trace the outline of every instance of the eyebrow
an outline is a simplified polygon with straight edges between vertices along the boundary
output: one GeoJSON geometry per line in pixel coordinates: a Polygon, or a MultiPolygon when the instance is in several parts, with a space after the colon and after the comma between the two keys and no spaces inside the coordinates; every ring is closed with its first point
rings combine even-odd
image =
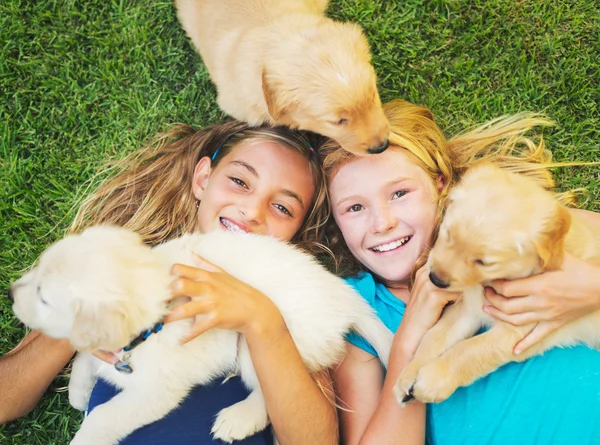
{"type": "MultiPolygon", "coordinates": [[[[411,180],[413,178],[403,177],[399,177],[385,183],[382,188],[387,188],[405,181],[411,180]]],[[[345,197],[339,200],[338,201],[335,205],[338,206],[347,201],[351,201],[358,200],[363,197],[360,195],[350,195],[352,196],[345,197]]]]}
{"type": "Polygon", "coordinates": [[[231,164],[235,164],[245,168],[247,170],[256,177],[258,178],[259,177],[258,173],[254,167],[247,163],[243,161],[239,160],[235,160],[231,161],[231,164]]]}
{"type": "MultiPolygon", "coordinates": [[[[233,164],[238,165],[244,168],[257,178],[259,178],[259,174],[254,167],[246,162],[239,160],[234,160],[230,162],[233,164]]],[[[305,205],[301,198],[298,194],[291,190],[287,189],[283,189],[279,192],[297,201],[303,210],[305,209],[305,205]]]]}

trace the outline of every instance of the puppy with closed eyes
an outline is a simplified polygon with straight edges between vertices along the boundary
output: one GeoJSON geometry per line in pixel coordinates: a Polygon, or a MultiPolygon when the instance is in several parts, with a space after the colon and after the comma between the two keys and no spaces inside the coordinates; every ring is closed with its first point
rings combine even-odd
{"type": "Polygon", "coordinates": [[[218,91],[218,103],[221,109],[237,119],[256,125],[266,123],[284,125],[325,135],[335,140],[345,149],[358,155],[365,155],[384,151],[388,146],[389,124],[384,114],[376,83],[376,75],[371,63],[370,49],[366,37],[357,24],[335,22],[324,15],[328,0],[176,0],[178,17],[194,46],[201,56],[218,91]]]}
{"type": "Polygon", "coordinates": [[[393,335],[380,321],[369,306],[352,288],[317,264],[312,256],[274,238],[243,233],[218,232],[186,235],[153,248],[143,245],[138,235],[123,228],[101,226],[89,228],[79,235],[70,235],[54,244],[43,253],[37,266],[13,284],[10,291],[14,312],[23,323],[54,338],[68,338],[77,352],[69,385],[69,400],[76,409],[85,410],[96,378],[100,376],[123,390],[108,402],[95,408],[85,419],[70,445],[113,445],[138,428],[161,418],[179,405],[194,385],[206,383],[233,372],[238,373],[251,392],[248,398],[219,412],[213,427],[213,436],[227,442],[242,439],[268,426],[268,417],[264,401],[244,337],[234,331],[213,329],[184,344],[180,344],[192,325],[189,319],[162,325],[161,321],[168,310],[165,301],[169,299],[170,269],[174,263],[193,265],[193,252],[262,292],[276,304],[309,371],[318,373],[342,360],[345,349],[345,334],[353,328],[373,344],[383,360],[387,360],[393,335]],[[91,355],[94,350],[117,350],[128,346],[127,366],[129,373],[124,373],[91,355]]]}
{"type": "Polygon", "coordinates": [[[565,252],[592,264],[600,265],[600,234],[594,227],[559,203],[552,193],[542,188],[532,179],[523,175],[506,171],[487,163],[473,167],[450,193],[444,218],[440,226],[438,238],[429,255],[428,264],[432,283],[441,288],[462,292],[462,299],[445,309],[438,323],[426,333],[411,363],[404,369],[395,387],[396,395],[401,404],[414,398],[423,402],[440,402],[446,399],[459,387],[468,385],[511,361],[521,361],[557,346],[566,347],[582,342],[593,348],[600,348],[600,311],[593,312],[564,326],[537,344],[516,356],[513,351],[514,345],[531,331],[535,325],[517,326],[498,320],[483,312],[482,308],[486,303],[483,286],[495,279],[515,279],[561,268],[565,252]],[[483,327],[489,328],[485,333],[474,335],[483,327]]]}

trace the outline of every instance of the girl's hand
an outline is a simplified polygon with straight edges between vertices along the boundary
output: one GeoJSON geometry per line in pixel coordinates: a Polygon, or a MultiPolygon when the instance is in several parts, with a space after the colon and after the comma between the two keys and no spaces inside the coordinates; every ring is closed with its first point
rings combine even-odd
{"type": "Polygon", "coordinates": [[[411,293],[401,324],[397,332],[397,337],[402,338],[402,343],[412,357],[416,350],[424,334],[435,325],[441,316],[443,309],[450,303],[457,301],[461,295],[459,292],[454,292],[443,290],[435,286],[429,279],[429,269],[427,263],[417,271],[414,284],[411,293]]]}
{"type": "Polygon", "coordinates": [[[285,329],[285,324],[280,312],[273,302],[262,293],[200,257],[196,255],[196,262],[197,268],[179,264],[173,265],[172,274],[178,277],[171,284],[172,299],[184,296],[192,299],[176,308],[164,318],[166,323],[187,318],[196,318],[189,334],[183,342],[186,342],[214,327],[234,330],[246,335],[261,334],[270,329],[285,329]]]}
{"type": "Polygon", "coordinates": [[[515,346],[513,353],[517,354],[537,343],[556,330],[568,323],[600,308],[600,268],[567,254],[560,270],[550,271],[537,275],[512,281],[500,280],[492,282],[492,288],[486,289],[486,297],[491,304],[484,307],[484,311],[501,320],[516,325],[537,324],[531,332],[515,346]]]}

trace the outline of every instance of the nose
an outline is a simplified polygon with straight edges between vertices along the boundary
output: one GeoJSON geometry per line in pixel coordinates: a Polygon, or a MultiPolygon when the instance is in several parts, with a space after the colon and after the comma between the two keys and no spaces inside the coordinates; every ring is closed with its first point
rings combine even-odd
{"type": "Polygon", "coordinates": [[[245,223],[251,225],[261,225],[265,218],[265,207],[269,204],[260,199],[249,199],[244,203],[239,208],[240,213],[245,223]]]}
{"type": "Polygon", "coordinates": [[[14,302],[13,293],[12,291],[12,287],[9,287],[7,295],[8,298],[11,303],[14,302]]]}
{"type": "Polygon", "coordinates": [[[443,289],[447,288],[451,285],[449,283],[445,282],[438,277],[432,270],[429,275],[429,277],[432,283],[437,287],[443,289]]]}
{"type": "Polygon", "coordinates": [[[393,214],[390,208],[386,206],[382,206],[379,210],[374,216],[373,227],[373,231],[376,233],[385,233],[393,229],[397,224],[397,219],[393,214]]]}
{"type": "Polygon", "coordinates": [[[381,153],[386,150],[389,146],[389,139],[386,139],[383,143],[378,146],[372,147],[367,150],[369,154],[377,154],[381,153]]]}

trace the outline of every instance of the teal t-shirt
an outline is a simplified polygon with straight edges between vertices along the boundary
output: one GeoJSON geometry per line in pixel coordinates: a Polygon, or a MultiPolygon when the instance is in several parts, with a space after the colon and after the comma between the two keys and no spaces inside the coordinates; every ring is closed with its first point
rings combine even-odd
{"type": "MultiPolygon", "coordinates": [[[[566,349],[555,348],[521,363],[510,363],[467,387],[460,388],[445,402],[427,405],[427,444],[434,445],[594,445],[600,444],[600,352],[583,346],[578,346],[566,349]]],[[[405,305],[369,274],[346,280],[371,304],[384,324],[395,333],[404,315],[405,305]]],[[[374,355],[376,351],[362,338],[351,333],[348,337],[349,342],[374,355]]]]}

